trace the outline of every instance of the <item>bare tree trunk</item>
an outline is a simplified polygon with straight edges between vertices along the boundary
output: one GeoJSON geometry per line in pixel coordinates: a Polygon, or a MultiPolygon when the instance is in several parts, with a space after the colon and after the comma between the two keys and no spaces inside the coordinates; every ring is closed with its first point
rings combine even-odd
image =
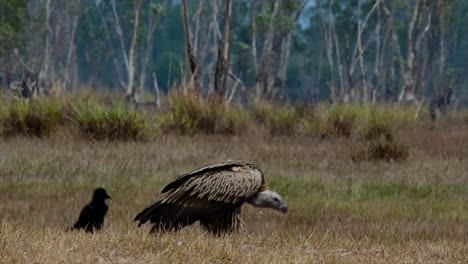
{"type": "MultiPolygon", "coordinates": [[[[116,53],[114,46],[113,48],[111,37],[108,26],[105,20],[100,7],[98,4],[96,6],[103,25],[105,30],[106,36],[111,52],[111,54],[115,57],[112,61],[115,69],[118,80],[119,85],[124,89],[126,89],[126,85],[123,79],[120,69],[117,56],[117,51],[116,53]]],[[[120,25],[116,19],[118,19],[115,8],[115,2],[111,0],[111,4],[113,8],[114,14],[114,24],[116,24],[116,31],[121,33],[121,30],[119,31],[120,25]]],[[[120,38],[120,43],[122,48],[124,58],[125,72],[128,72],[127,68],[126,53],[125,47],[123,47],[123,39],[121,34],[120,35],[118,34],[120,38]]]]}
{"type": "Polygon", "coordinates": [[[378,94],[378,90],[380,87],[380,81],[381,59],[382,59],[381,54],[381,10],[380,6],[378,6],[377,11],[377,20],[375,30],[375,42],[376,40],[375,47],[376,47],[375,56],[374,68],[372,80],[372,95],[373,93],[372,103],[375,105],[378,94]]]}
{"type": "Polygon", "coordinates": [[[75,47],[74,41],[75,37],[75,35],[78,23],[79,16],[75,15],[73,19],[72,26],[72,30],[70,34],[70,42],[67,54],[67,58],[66,62],[65,71],[64,85],[66,90],[71,90],[71,84],[69,78],[70,80],[69,74],[70,76],[70,68],[75,47]]]}
{"type": "MultiPolygon", "coordinates": [[[[344,85],[343,70],[343,66],[341,60],[340,48],[338,39],[336,31],[336,26],[334,22],[333,23],[332,21],[330,28],[331,26],[331,31],[333,40],[335,45],[335,51],[336,59],[338,70],[338,74],[340,86],[339,87],[340,92],[340,96],[343,97],[345,92],[343,91],[345,90],[344,85]]],[[[334,18],[330,18],[332,19],[333,22],[334,18]]],[[[330,11],[331,13],[331,9],[330,7],[330,11]]]]}
{"type": "MultiPolygon", "coordinates": [[[[413,63],[413,69],[412,73],[413,77],[413,80],[417,80],[413,86],[412,94],[416,96],[421,97],[422,95],[420,89],[421,86],[419,82],[419,76],[420,76],[417,72],[418,66],[417,68],[415,64],[417,60],[424,59],[421,55],[423,53],[423,49],[422,44],[427,32],[429,31],[431,23],[431,8],[427,6],[426,1],[427,0],[423,0],[422,7],[423,7],[420,12],[418,24],[418,31],[416,36],[416,40],[413,49],[414,56],[413,63]]],[[[425,72],[421,72],[419,73],[425,74],[425,72]]],[[[420,69],[425,67],[419,67],[420,69]]]]}
{"type": "MultiPolygon", "coordinates": [[[[320,19],[320,23],[322,27],[322,31],[324,32],[324,48],[326,55],[330,71],[330,79],[328,85],[330,92],[330,99],[333,101],[337,100],[336,99],[336,93],[334,81],[334,71],[333,48],[333,41],[331,25],[327,25],[323,16],[321,12],[320,13],[319,17],[320,19]]],[[[333,0],[330,0],[329,5],[329,12],[328,14],[330,17],[331,13],[331,7],[333,3],[333,0]]],[[[317,3],[318,9],[321,9],[321,0],[317,0],[317,3]]]]}
{"type": "MultiPolygon", "coordinates": [[[[444,79],[446,64],[446,53],[445,32],[445,18],[444,9],[442,1],[438,0],[437,3],[437,7],[439,15],[438,16],[439,39],[439,46],[440,50],[439,59],[439,78],[440,78],[444,79]]],[[[442,95],[444,91],[439,91],[439,94],[442,95]]],[[[446,86],[444,85],[437,85],[440,86],[446,86]]]]}
{"type": "Polygon", "coordinates": [[[257,29],[256,28],[256,8],[257,8],[256,4],[256,0],[252,0],[251,14],[252,26],[252,40],[251,44],[252,52],[253,64],[254,72],[257,73],[258,71],[257,53],[256,40],[257,29]]]}
{"type": "Polygon", "coordinates": [[[407,50],[406,67],[407,69],[403,76],[405,84],[400,94],[399,99],[400,103],[405,97],[408,90],[413,90],[414,84],[413,74],[412,76],[414,65],[414,59],[415,57],[413,47],[413,31],[419,14],[419,10],[420,0],[416,0],[416,2],[413,11],[412,17],[410,23],[408,27],[407,38],[407,50]]]}
{"type": "Polygon", "coordinates": [[[393,40],[394,29],[393,28],[395,9],[395,2],[392,1],[392,5],[390,11],[383,0],[382,5],[383,15],[384,13],[386,18],[385,22],[386,24],[385,35],[382,46],[381,53],[381,60],[380,58],[381,66],[380,66],[382,70],[384,66],[388,68],[387,69],[385,75],[385,101],[390,100],[394,101],[396,93],[395,68],[395,61],[394,57],[395,49],[395,43],[393,40]],[[389,46],[388,52],[387,50],[386,46],[389,46]],[[387,62],[386,65],[383,63],[387,62]]]}
{"type": "Polygon", "coordinates": [[[417,85],[416,81],[417,77],[416,68],[415,68],[417,59],[420,52],[422,41],[424,38],[430,27],[431,20],[430,15],[427,11],[426,0],[417,0],[414,6],[412,16],[408,27],[407,36],[407,52],[405,69],[403,73],[404,84],[401,90],[398,101],[401,102],[406,99],[415,99],[417,92],[417,85]],[[414,42],[413,38],[416,30],[417,34],[414,42]],[[424,16],[427,12],[427,19],[424,20],[424,16]],[[417,27],[415,31],[415,26],[417,27]]]}
{"type": "Polygon", "coordinates": [[[156,74],[153,72],[152,76],[153,80],[153,84],[155,92],[155,100],[157,108],[160,109],[161,107],[160,97],[158,81],[157,80],[156,74]]]}
{"type": "Polygon", "coordinates": [[[363,98],[363,102],[368,102],[368,90],[366,76],[364,65],[363,55],[362,40],[363,27],[362,16],[362,0],[358,0],[358,14],[359,18],[358,23],[357,46],[358,55],[360,68],[361,78],[363,98]]]}
{"type": "Polygon", "coordinates": [[[146,44],[143,61],[141,67],[140,77],[139,84],[139,94],[140,100],[143,99],[144,93],[144,86],[146,78],[147,66],[152,53],[153,35],[156,28],[156,24],[154,14],[151,10],[148,18],[147,31],[146,40],[146,44]]]}
{"type": "Polygon", "coordinates": [[[290,48],[291,44],[292,36],[291,32],[288,32],[287,36],[282,40],[279,67],[277,78],[278,83],[277,83],[279,91],[277,91],[279,94],[280,100],[284,94],[286,83],[287,71],[290,53],[290,48]]]}
{"type": "MultiPolygon", "coordinates": [[[[219,45],[222,38],[222,34],[219,28],[218,18],[219,14],[219,6],[220,1],[216,0],[211,0],[210,2],[212,10],[212,17],[210,25],[211,32],[210,47],[210,53],[212,53],[213,58],[217,58],[219,51],[219,45]]],[[[208,64],[203,68],[205,68],[205,72],[207,76],[208,81],[207,82],[209,86],[209,95],[214,91],[215,74],[212,73],[215,72],[216,68],[217,60],[210,60],[208,64]]],[[[205,59],[203,56],[203,63],[205,59]]]]}
{"type": "Polygon", "coordinates": [[[224,23],[222,39],[221,38],[220,44],[218,48],[218,58],[216,67],[215,74],[214,90],[216,95],[222,98],[226,86],[227,74],[228,76],[229,60],[230,36],[230,28],[232,12],[232,4],[231,0],[226,0],[225,5],[224,23]]]}
{"type": "Polygon", "coordinates": [[[199,50],[200,34],[200,27],[201,29],[200,23],[200,19],[201,13],[203,9],[203,5],[204,1],[199,1],[199,4],[197,10],[195,14],[195,34],[191,37],[193,37],[194,48],[193,46],[194,53],[196,56],[200,58],[199,50]]]}
{"type": "Polygon", "coordinates": [[[261,62],[263,67],[256,73],[256,85],[257,97],[263,97],[267,96],[270,92],[273,83],[271,73],[272,61],[271,55],[273,46],[274,30],[273,22],[277,15],[279,7],[279,0],[276,0],[274,4],[273,10],[264,46],[262,51],[261,62]]]}
{"type": "MultiPolygon", "coordinates": [[[[363,42],[362,37],[366,27],[371,16],[379,6],[381,1],[377,0],[369,11],[363,19],[362,12],[362,0],[358,0],[358,16],[357,33],[356,42],[351,61],[348,68],[348,78],[350,86],[350,94],[354,93],[353,92],[353,88],[354,84],[352,78],[356,64],[359,63],[360,75],[360,80],[362,84],[362,98],[364,102],[369,102],[369,92],[366,69],[364,63],[364,53],[367,48],[374,39],[371,36],[363,46],[363,42]]],[[[375,32],[378,34],[380,33],[379,26],[376,26],[375,32]]],[[[379,47],[378,41],[376,39],[377,47],[377,52],[379,47]]],[[[378,63],[378,59],[376,59],[376,63],[378,63]]],[[[374,37],[376,38],[380,36],[374,37]]]]}
{"type": "MultiPolygon", "coordinates": [[[[319,54],[319,60],[317,72],[316,83],[314,87],[311,87],[312,91],[310,92],[313,94],[311,94],[313,102],[314,102],[319,99],[318,98],[320,93],[320,86],[322,78],[323,72],[324,51],[326,48],[324,42],[321,42],[321,46],[319,54]]],[[[325,31],[324,33],[322,29],[322,31],[325,36],[325,31]]]]}
{"type": "Polygon", "coordinates": [[[135,93],[134,83],[135,71],[135,52],[137,44],[137,33],[139,21],[140,10],[142,2],[142,0],[134,0],[134,10],[135,18],[132,39],[129,53],[128,72],[128,80],[127,91],[126,95],[127,99],[128,100],[134,103],[136,102],[135,93]]]}
{"type": "Polygon", "coordinates": [[[231,89],[229,96],[226,96],[227,100],[229,103],[232,102],[233,99],[236,93],[238,85],[239,87],[239,84],[244,92],[246,91],[246,88],[244,84],[241,79],[234,75],[233,73],[229,72],[229,77],[231,77],[235,83],[234,84],[231,89]]]}
{"type": "MultiPolygon", "coordinates": [[[[285,33],[282,33],[281,42],[281,48],[280,52],[278,69],[275,82],[276,82],[276,89],[274,92],[276,98],[282,100],[285,93],[287,73],[289,62],[290,50],[292,39],[292,33],[289,28],[285,33]]],[[[308,1],[307,0],[303,0],[299,9],[294,13],[290,15],[291,22],[296,23],[300,16],[308,1]]]]}
{"type": "Polygon", "coordinates": [[[119,38],[121,48],[123,57],[124,59],[125,68],[127,73],[129,72],[129,61],[127,56],[127,52],[125,46],[123,36],[123,32],[121,28],[118,16],[116,9],[116,5],[115,0],[110,0],[113,11],[114,19],[114,25],[116,29],[116,32],[119,38]]]}
{"type": "Polygon", "coordinates": [[[191,72],[191,76],[190,80],[192,81],[193,79],[193,86],[196,90],[200,90],[198,89],[196,73],[197,69],[197,65],[193,50],[191,43],[191,31],[189,26],[188,15],[188,7],[187,0],[182,0],[181,7],[181,11],[183,22],[183,26],[185,43],[185,48],[187,63],[191,72]]]}
{"type": "MultiPolygon", "coordinates": [[[[46,15],[45,22],[45,46],[44,55],[43,66],[41,71],[39,75],[39,81],[47,84],[50,80],[51,54],[51,42],[50,38],[51,30],[50,24],[51,10],[51,0],[46,0],[45,11],[46,15]]],[[[33,96],[36,96],[38,91],[37,90],[33,91],[33,96]]]]}

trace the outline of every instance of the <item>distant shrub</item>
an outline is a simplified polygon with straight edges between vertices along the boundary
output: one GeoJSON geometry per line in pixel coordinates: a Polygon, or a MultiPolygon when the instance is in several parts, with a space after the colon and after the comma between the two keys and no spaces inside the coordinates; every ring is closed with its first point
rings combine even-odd
{"type": "Polygon", "coordinates": [[[459,113],[459,116],[461,116],[461,119],[464,120],[465,123],[468,124],[468,110],[464,109],[466,110],[464,110],[459,113]]]}
{"type": "Polygon", "coordinates": [[[169,110],[169,117],[162,123],[163,130],[174,131],[181,133],[200,133],[213,134],[217,133],[226,134],[239,134],[243,131],[250,119],[248,113],[229,104],[223,101],[211,98],[206,99],[193,91],[185,91],[175,90],[168,96],[169,110]]]}
{"type": "Polygon", "coordinates": [[[300,116],[293,107],[286,105],[276,105],[272,103],[265,101],[258,100],[254,102],[251,106],[251,111],[253,112],[254,120],[266,126],[270,133],[274,135],[285,134],[289,134],[295,132],[299,122],[300,116]]]}
{"type": "Polygon", "coordinates": [[[394,133],[390,126],[385,124],[374,124],[376,125],[371,125],[367,126],[363,132],[364,139],[369,140],[376,140],[382,137],[389,141],[392,141],[394,137],[393,134],[394,133]]]}
{"type": "Polygon", "coordinates": [[[173,91],[169,97],[170,120],[168,126],[173,129],[179,130],[181,132],[194,132],[215,133],[216,121],[221,110],[221,105],[213,102],[209,105],[205,99],[193,92],[188,92],[186,93],[178,91],[173,91]]]}
{"type": "Polygon", "coordinates": [[[378,140],[380,141],[375,141],[369,146],[367,155],[369,160],[380,160],[400,162],[405,160],[409,157],[408,147],[404,145],[398,143],[392,140],[378,140]]]}
{"type": "Polygon", "coordinates": [[[339,136],[349,137],[353,134],[356,127],[356,121],[359,115],[357,111],[361,109],[353,105],[338,104],[331,106],[322,105],[318,108],[318,112],[320,125],[319,124],[320,133],[322,137],[341,137],[339,136]]]}
{"type": "Polygon", "coordinates": [[[410,127],[416,125],[417,122],[420,115],[417,114],[418,109],[416,107],[395,105],[367,105],[363,107],[366,109],[365,120],[366,121],[363,125],[364,128],[369,127],[385,127],[388,129],[396,130],[402,127],[410,127]]]}
{"type": "Polygon", "coordinates": [[[60,122],[61,118],[61,107],[57,102],[43,98],[36,98],[31,100],[15,99],[9,102],[9,105],[2,110],[2,120],[3,134],[7,136],[18,135],[24,135],[40,137],[48,136],[56,129],[60,122]]]}
{"type": "Polygon", "coordinates": [[[93,101],[88,101],[86,104],[83,100],[73,105],[73,118],[76,122],[80,133],[86,138],[94,140],[143,140],[147,135],[148,125],[145,119],[131,107],[122,102],[117,102],[110,106],[104,106],[100,103],[93,101]]]}
{"type": "Polygon", "coordinates": [[[383,161],[392,162],[390,161],[399,162],[404,161],[408,158],[409,154],[408,147],[404,145],[397,143],[393,138],[393,136],[386,134],[380,134],[379,137],[372,140],[366,144],[364,149],[359,149],[353,153],[351,157],[353,161],[358,162],[365,160],[370,161],[383,161]]]}
{"type": "Polygon", "coordinates": [[[7,115],[8,110],[7,101],[5,99],[4,95],[3,95],[0,90],[0,129],[1,127],[2,121],[7,115]]]}
{"type": "Polygon", "coordinates": [[[409,106],[353,104],[345,104],[327,105],[323,104],[319,106],[317,115],[320,123],[318,126],[322,137],[335,137],[340,136],[349,137],[353,135],[362,135],[366,138],[371,138],[382,133],[391,134],[396,130],[402,127],[407,127],[414,126],[418,120],[417,108],[407,107],[409,106]]]}

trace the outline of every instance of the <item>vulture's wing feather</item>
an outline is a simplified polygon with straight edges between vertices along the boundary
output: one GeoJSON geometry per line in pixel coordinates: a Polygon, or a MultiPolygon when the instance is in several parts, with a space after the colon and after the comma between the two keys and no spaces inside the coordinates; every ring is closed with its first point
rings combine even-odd
{"type": "MultiPolygon", "coordinates": [[[[198,220],[203,217],[203,216],[212,212],[213,208],[206,208],[186,207],[182,205],[162,203],[159,201],[154,204],[141,212],[134,218],[134,221],[139,221],[138,227],[150,220],[150,223],[169,222],[194,222],[198,220]]],[[[214,205],[214,208],[221,208],[223,207],[214,205]]],[[[229,207],[229,205],[226,210],[232,209],[233,206],[229,207]]]]}
{"type": "Polygon", "coordinates": [[[244,201],[252,196],[260,190],[264,184],[263,174],[259,169],[248,163],[229,163],[224,165],[204,169],[191,174],[188,174],[183,178],[176,179],[179,183],[170,188],[165,198],[162,199],[162,203],[173,203],[190,207],[211,207],[215,201],[227,204],[236,204],[244,201]]]}
{"type": "Polygon", "coordinates": [[[178,177],[173,181],[166,186],[165,186],[161,192],[162,193],[164,193],[172,189],[174,189],[178,187],[184,183],[184,182],[193,177],[195,177],[206,174],[207,172],[220,171],[226,168],[234,166],[243,166],[248,165],[252,166],[254,165],[245,161],[235,160],[231,161],[228,161],[209,164],[200,168],[190,172],[182,175],[178,177]]]}

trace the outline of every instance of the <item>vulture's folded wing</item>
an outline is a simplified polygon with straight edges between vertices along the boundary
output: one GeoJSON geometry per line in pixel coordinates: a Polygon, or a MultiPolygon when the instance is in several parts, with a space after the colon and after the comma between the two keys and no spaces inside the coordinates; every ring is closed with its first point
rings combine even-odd
{"type": "Polygon", "coordinates": [[[264,183],[263,174],[259,169],[248,163],[247,162],[228,162],[205,166],[205,167],[180,177],[166,187],[167,195],[160,201],[163,203],[171,203],[189,207],[209,208],[215,205],[226,204],[235,204],[242,203],[263,188],[264,183]]]}

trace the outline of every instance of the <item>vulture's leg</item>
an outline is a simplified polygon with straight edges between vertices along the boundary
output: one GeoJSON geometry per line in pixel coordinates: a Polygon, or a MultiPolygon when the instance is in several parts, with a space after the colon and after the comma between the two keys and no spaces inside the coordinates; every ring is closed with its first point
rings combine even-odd
{"type": "Polygon", "coordinates": [[[221,211],[205,217],[200,220],[200,225],[206,230],[211,233],[216,235],[220,235],[233,232],[238,230],[241,225],[240,218],[240,208],[236,208],[226,211],[221,211]]]}

